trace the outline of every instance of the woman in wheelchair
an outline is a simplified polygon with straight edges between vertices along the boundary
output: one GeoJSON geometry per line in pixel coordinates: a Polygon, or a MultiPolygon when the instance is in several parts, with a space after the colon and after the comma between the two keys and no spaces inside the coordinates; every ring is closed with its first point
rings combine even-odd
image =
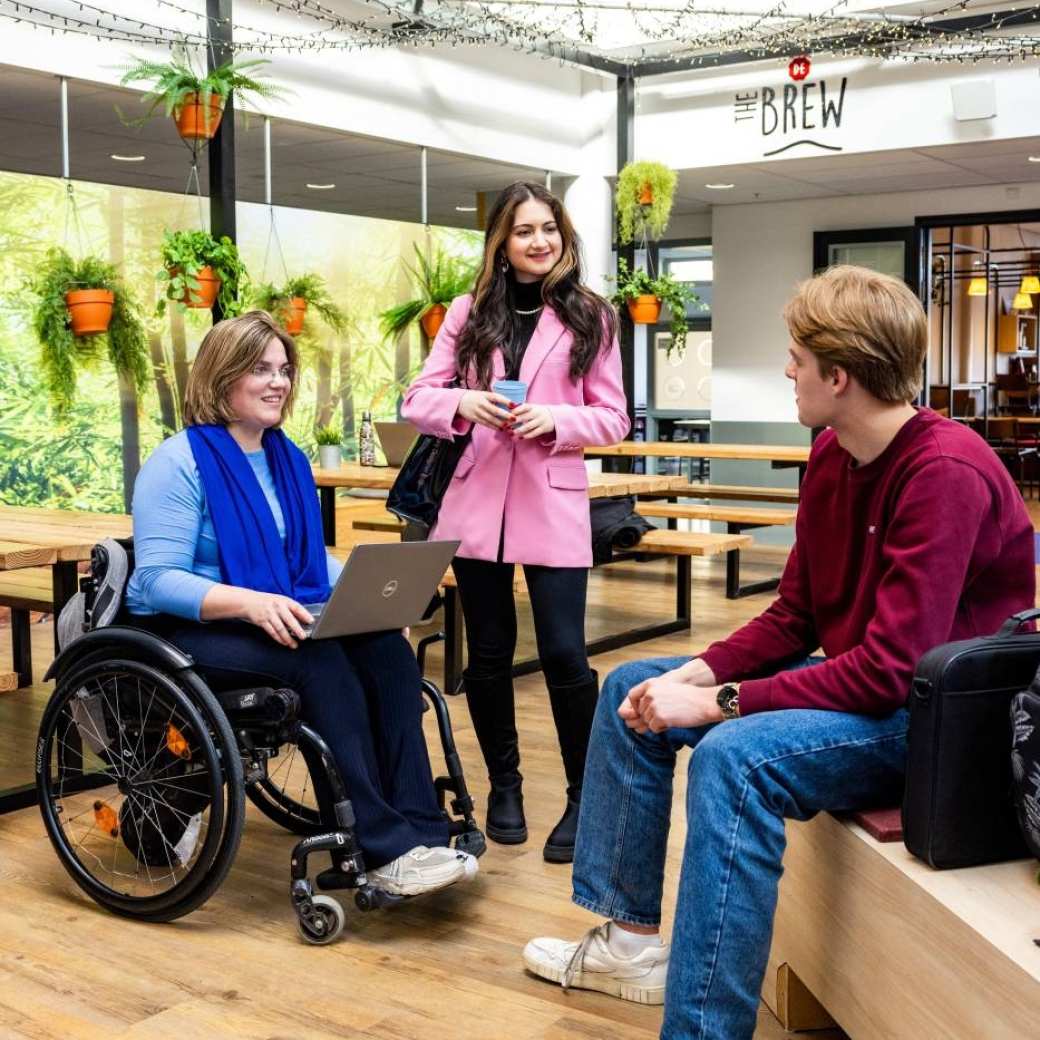
{"type": "MultiPolygon", "coordinates": [[[[476,859],[448,846],[450,828],[439,807],[421,723],[420,672],[409,642],[397,631],[315,641],[307,639],[304,626],[313,620],[302,604],[324,602],[343,565],[325,552],[315,485],[306,457],[279,428],[293,406],[298,355],[294,342],[266,313],[257,311],[217,323],[203,340],[189,376],[184,403],[185,430],[162,442],[137,477],[133,501],[135,565],[125,596],[130,623],[161,636],[190,655],[210,686],[232,688],[258,682],[295,688],[301,698],[303,718],[328,743],[352,800],[358,836],[372,885],[395,895],[414,895],[438,889],[476,873],[476,859]]],[[[327,800],[320,769],[311,768],[319,803],[327,800]]]]}

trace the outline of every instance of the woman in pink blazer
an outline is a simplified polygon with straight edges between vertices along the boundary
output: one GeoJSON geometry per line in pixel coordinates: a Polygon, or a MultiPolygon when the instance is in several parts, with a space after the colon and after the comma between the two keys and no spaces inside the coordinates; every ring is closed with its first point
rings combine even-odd
{"type": "Polygon", "coordinates": [[[431,537],[462,540],[454,565],[467,629],[468,659],[464,679],[468,704],[491,781],[486,830],[491,839],[508,844],[526,842],[512,676],[517,630],[513,585],[514,564],[523,564],[533,613],[537,644],[559,740],[567,783],[567,808],[545,844],[544,857],[551,862],[572,860],[587,742],[599,689],[585,652],[584,621],[588,570],[592,562],[588,481],[581,448],[618,442],[629,430],[614,312],[609,303],[582,284],[580,242],[560,201],[540,185],[519,182],[504,190],[489,215],[483,261],[472,294],[454,300],[422,372],[405,395],[402,414],[423,432],[444,438],[471,435],[446,493],[431,537]],[[490,388],[502,378],[526,383],[526,401],[518,405],[490,388]]]}

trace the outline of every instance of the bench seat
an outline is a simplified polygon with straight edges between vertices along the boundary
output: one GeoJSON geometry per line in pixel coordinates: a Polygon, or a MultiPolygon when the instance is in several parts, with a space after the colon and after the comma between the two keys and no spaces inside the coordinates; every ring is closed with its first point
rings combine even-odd
{"type": "Polygon", "coordinates": [[[50,567],[30,567],[0,572],[0,607],[9,607],[11,614],[12,646],[14,662],[14,670],[10,672],[0,672],[0,692],[6,692],[32,685],[32,659],[29,615],[31,611],[53,613],[54,608],[52,571],[50,567]]]}
{"type": "Polygon", "coordinates": [[[694,481],[677,493],[685,497],[698,498],[772,502],[794,504],[798,504],[800,492],[798,488],[784,488],[714,484],[694,481]]]}
{"type": "Polygon", "coordinates": [[[930,1038],[1009,1040],[1036,1035],[1040,995],[1040,895],[1034,859],[956,870],[934,871],[897,843],[879,842],[853,820],[822,813],[807,823],[789,822],[787,847],[763,998],[787,1029],[819,1029],[836,1023],[854,1039],[880,1037],[898,1040],[930,1038]]]}
{"type": "Polygon", "coordinates": [[[660,502],[639,502],[635,511],[642,516],[673,520],[682,519],[714,521],[743,526],[788,526],[794,523],[798,512],[794,509],[775,509],[660,502]]]}

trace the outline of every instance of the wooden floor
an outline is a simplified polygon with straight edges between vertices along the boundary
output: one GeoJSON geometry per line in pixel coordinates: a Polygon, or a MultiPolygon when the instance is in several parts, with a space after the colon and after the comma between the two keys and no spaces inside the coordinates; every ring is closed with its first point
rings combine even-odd
{"type": "MultiPolygon", "coordinates": [[[[529,675],[516,682],[530,842],[521,847],[490,844],[475,881],[395,908],[361,915],[349,903],[347,933],[332,947],[310,947],[298,940],[288,899],[288,856],[294,839],[251,809],[239,857],[223,887],[202,909],[172,925],[144,925],[116,918],[88,901],[68,878],[52,851],[35,808],[0,818],[0,1038],[275,1038],[341,1037],[392,1040],[457,1037],[463,1040],[649,1040],[658,1034],[661,1012],[594,994],[563,991],[526,975],[519,959],[523,943],[536,934],[579,937],[596,919],[569,903],[570,867],[543,863],[540,844],[562,809],[564,781],[542,677],[529,675]]],[[[724,598],[724,561],[693,560],[693,633],[663,638],[594,659],[601,675],[628,659],[693,653],[767,606],[771,593],[730,602],[724,598]]],[[[597,569],[590,580],[589,636],[668,615],[674,606],[667,560],[597,569]]],[[[31,690],[0,696],[0,787],[29,781],[37,720],[51,686],[38,683],[31,690]]],[[[453,723],[471,787],[483,808],[487,782],[463,700],[451,699],[453,723]]],[[[670,922],[685,824],[681,814],[684,770],[680,762],[671,837],[665,915],[670,922]]],[[[747,554],[745,581],[770,576],[783,561],[774,553],[747,554]]],[[[41,672],[50,660],[51,628],[48,621],[34,629],[35,660],[41,672]]],[[[787,1035],[763,1007],[756,1039],[787,1035]]],[[[532,650],[529,618],[521,609],[522,655],[532,650]]],[[[0,654],[10,659],[10,629],[0,630],[0,654]]],[[[348,507],[340,509],[341,544],[348,542],[348,507]]],[[[431,657],[427,672],[436,679],[440,661],[431,657]]]]}

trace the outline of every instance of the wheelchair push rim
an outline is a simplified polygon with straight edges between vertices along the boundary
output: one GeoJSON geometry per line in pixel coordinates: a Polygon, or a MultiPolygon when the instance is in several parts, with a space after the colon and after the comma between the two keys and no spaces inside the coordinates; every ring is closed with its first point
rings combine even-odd
{"type": "Polygon", "coordinates": [[[36,764],[40,806],[47,832],[64,866],[76,883],[99,904],[121,915],[151,920],[170,920],[190,912],[207,899],[221,882],[234,856],[242,828],[241,785],[226,784],[222,761],[241,766],[227,720],[194,688],[191,695],[169,675],[137,660],[95,661],[63,677],[49,703],[41,725],[36,764]]]}

